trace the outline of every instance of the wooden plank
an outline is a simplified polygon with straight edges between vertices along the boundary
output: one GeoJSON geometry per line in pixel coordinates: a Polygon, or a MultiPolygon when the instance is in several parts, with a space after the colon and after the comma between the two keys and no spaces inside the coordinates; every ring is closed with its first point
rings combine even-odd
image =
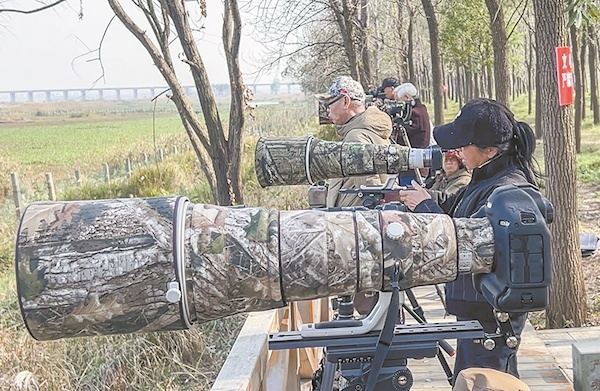
{"type": "Polygon", "coordinates": [[[273,390],[273,391],[282,389],[282,385],[287,385],[286,389],[294,390],[298,388],[298,377],[293,372],[290,377],[290,369],[294,367],[290,356],[296,353],[292,350],[277,350],[275,351],[271,351],[265,376],[265,380],[266,390],[273,390]],[[294,377],[296,381],[295,386],[293,381],[294,377]]]}
{"type": "Polygon", "coordinates": [[[267,343],[268,335],[272,327],[273,323],[277,321],[281,315],[277,313],[285,309],[279,309],[261,312],[250,313],[220,372],[211,390],[212,391],[261,391],[263,378],[267,371],[268,348],[267,343]]]}
{"type": "MultiPolygon", "coordinates": [[[[305,323],[312,323],[321,321],[320,316],[322,312],[320,307],[321,307],[322,298],[317,300],[296,302],[291,304],[291,323],[294,330],[298,330],[305,323]]],[[[303,349],[297,349],[298,353],[297,372],[299,377],[304,378],[310,378],[314,372],[318,369],[322,353],[322,348],[305,348],[303,349]]]]}

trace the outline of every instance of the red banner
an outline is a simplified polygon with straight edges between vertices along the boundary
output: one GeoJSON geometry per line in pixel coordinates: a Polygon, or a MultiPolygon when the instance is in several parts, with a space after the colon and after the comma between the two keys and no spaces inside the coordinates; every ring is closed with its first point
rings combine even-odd
{"type": "Polygon", "coordinates": [[[571,58],[571,46],[563,46],[561,47],[556,47],[557,80],[558,84],[559,105],[562,106],[572,104],[574,100],[574,95],[573,78],[571,58]]]}

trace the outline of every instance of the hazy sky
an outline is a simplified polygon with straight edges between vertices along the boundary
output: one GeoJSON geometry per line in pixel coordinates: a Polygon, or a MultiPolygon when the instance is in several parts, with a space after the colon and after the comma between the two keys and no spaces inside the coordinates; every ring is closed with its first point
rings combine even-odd
{"type": "MultiPolygon", "coordinates": [[[[89,53],[97,48],[108,23],[114,15],[105,0],[82,0],[84,17],[79,21],[79,0],[70,0],[54,8],[30,15],[0,13],[0,91],[37,89],[90,88],[102,74],[97,52],[89,53]]],[[[108,29],[101,51],[102,64],[104,68],[104,78],[97,83],[97,87],[162,86],[166,84],[145,50],[133,35],[115,18],[108,29]]],[[[221,40],[222,12],[222,0],[207,0],[208,14],[199,46],[212,84],[228,83],[228,78],[221,40]]],[[[242,70],[247,84],[258,82],[271,83],[273,75],[256,76],[257,67],[252,65],[253,61],[260,56],[261,47],[248,36],[249,27],[242,39],[241,52],[242,70]]],[[[0,0],[0,7],[7,8],[32,9],[40,4],[33,0],[0,0]]],[[[177,70],[179,78],[186,84],[192,84],[187,67],[182,63],[177,70]]],[[[193,6],[192,17],[196,14],[197,5],[196,1],[187,3],[193,6]]],[[[140,13],[136,11],[134,21],[141,23],[140,13]]],[[[130,0],[122,0],[122,4],[127,10],[130,0]]]]}

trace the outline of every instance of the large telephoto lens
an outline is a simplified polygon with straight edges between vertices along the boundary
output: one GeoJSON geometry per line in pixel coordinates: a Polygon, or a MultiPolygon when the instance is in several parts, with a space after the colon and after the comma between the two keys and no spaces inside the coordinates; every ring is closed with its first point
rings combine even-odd
{"type": "Polygon", "coordinates": [[[442,156],[440,148],[422,149],[415,149],[395,144],[368,144],[356,142],[329,142],[309,137],[307,138],[260,138],[257,143],[255,155],[255,167],[258,180],[262,187],[285,185],[312,184],[333,178],[360,176],[366,176],[376,174],[395,174],[417,168],[426,168],[441,169],[442,156]]]}

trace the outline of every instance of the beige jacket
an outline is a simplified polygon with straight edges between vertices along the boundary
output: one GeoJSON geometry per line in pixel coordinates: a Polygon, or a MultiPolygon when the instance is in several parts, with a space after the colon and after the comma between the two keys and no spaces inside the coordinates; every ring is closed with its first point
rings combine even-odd
{"type": "Polygon", "coordinates": [[[471,178],[471,174],[464,168],[459,168],[456,172],[451,175],[447,176],[443,174],[440,181],[435,183],[430,189],[436,191],[445,192],[449,196],[455,193],[470,182],[471,178]]]}
{"type": "MultiPolygon", "coordinates": [[[[385,113],[373,105],[361,113],[355,116],[337,130],[337,133],[343,142],[359,142],[373,144],[391,144],[389,139],[392,129],[392,125],[390,117],[385,113]]],[[[362,185],[377,185],[385,182],[387,175],[383,174],[363,177],[353,177],[334,179],[330,179],[327,197],[327,207],[339,207],[358,206],[362,205],[361,199],[355,194],[339,194],[339,189],[357,189],[362,185]]]]}

